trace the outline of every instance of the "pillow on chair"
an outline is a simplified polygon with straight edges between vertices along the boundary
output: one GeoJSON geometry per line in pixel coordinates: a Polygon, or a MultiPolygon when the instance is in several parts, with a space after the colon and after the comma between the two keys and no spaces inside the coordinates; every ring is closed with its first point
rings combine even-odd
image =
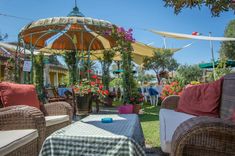
{"type": "Polygon", "coordinates": [[[185,89],[180,97],[179,103],[175,111],[187,113],[192,115],[201,116],[206,116],[219,117],[219,107],[221,95],[222,86],[223,78],[218,80],[211,83],[204,84],[192,86],[185,88],[185,89]]]}
{"type": "Polygon", "coordinates": [[[0,85],[0,95],[2,103],[4,107],[16,105],[26,105],[35,107],[39,109],[40,109],[40,105],[34,85],[18,84],[11,83],[7,82],[1,82],[0,85]]]}

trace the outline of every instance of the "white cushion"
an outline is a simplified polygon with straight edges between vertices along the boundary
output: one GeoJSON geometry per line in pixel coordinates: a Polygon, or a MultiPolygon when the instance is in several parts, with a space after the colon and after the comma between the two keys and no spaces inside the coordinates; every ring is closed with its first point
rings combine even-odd
{"type": "Polygon", "coordinates": [[[67,115],[60,115],[56,116],[47,116],[45,117],[46,123],[46,125],[47,127],[53,125],[59,124],[64,122],[69,121],[69,116],[67,115]]]}
{"type": "Polygon", "coordinates": [[[21,147],[30,142],[36,138],[38,137],[38,133],[36,129],[27,129],[23,130],[14,130],[4,131],[0,131],[0,155],[5,155],[17,149],[17,148],[21,147]]]}
{"type": "Polygon", "coordinates": [[[184,113],[173,111],[175,110],[165,109],[161,109],[160,112],[159,116],[160,122],[160,137],[161,147],[162,151],[166,153],[170,153],[171,151],[171,145],[172,137],[176,129],[180,124],[189,119],[195,117],[195,116],[184,113]]]}

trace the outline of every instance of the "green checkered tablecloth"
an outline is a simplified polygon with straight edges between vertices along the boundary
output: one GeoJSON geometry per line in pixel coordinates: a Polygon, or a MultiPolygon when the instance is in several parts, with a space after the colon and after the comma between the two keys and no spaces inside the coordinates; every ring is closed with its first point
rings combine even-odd
{"type": "Polygon", "coordinates": [[[138,116],[134,114],[130,114],[122,115],[114,114],[112,115],[91,115],[62,129],[57,131],[50,136],[45,140],[42,148],[40,152],[40,156],[76,156],[80,155],[85,156],[102,156],[104,155],[109,156],[113,155],[118,156],[142,156],[146,154],[143,149],[144,145],[144,138],[141,126],[139,120],[138,116]],[[101,123],[101,118],[109,117],[113,118],[113,123],[101,123]]]}

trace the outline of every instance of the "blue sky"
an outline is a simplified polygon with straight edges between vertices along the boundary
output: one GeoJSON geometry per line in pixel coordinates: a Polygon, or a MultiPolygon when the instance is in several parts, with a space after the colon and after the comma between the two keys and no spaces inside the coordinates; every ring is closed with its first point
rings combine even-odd
{"type": "MultiPolygon", "coordinates": [[[[86,16],[110,21],[114,24],[128,28],[134,28],[134,36],[136,40],[147,44],[151,42],[153,46],[159,47],[163,47],[163,41],[162,37],[146,31],[146,29],[156,29],[156,30],[173,32],[190,34],[194,31],[200,32],[204,35],[208,35],[211,31],[213,36],[223,36],[226,25],[235,17],[232,11],[223,13],[218,17],[211,17],[211,14],[208,8],[204,7],[200,10],[196,8],[192,10],[188,9],[184,9],[179,15],[175,15],[173,9],[164,7],[164,3],[160,0],[92,0],[78,0],[78,6],[81,12],[86,16]]],[[[74,6],[74,0],[0,0],[0,13],[6,14],[37,20],[43,18],[62,16],[67,16],[74,6]]],[[[194,41],[187,40],[187,41],[171,39],[166,39],[168,49],[169,48],[178,48],[190,43],[194,42],[191,46],[180,51],[174,55],[178,62],[182,64],[193,64],[210,61],[211,59],[209,42],[196,40],[194,41]]],[[[31,21],[1,16],[0,17],[0,32],[9,34],[7,41],[16,41],[18,33],[22,27],[29,23],[31,21]]],[[[220,46],[220,42],[213,42],[214,46],[215,56],[218,57],[218,53],[220,46]]]]}

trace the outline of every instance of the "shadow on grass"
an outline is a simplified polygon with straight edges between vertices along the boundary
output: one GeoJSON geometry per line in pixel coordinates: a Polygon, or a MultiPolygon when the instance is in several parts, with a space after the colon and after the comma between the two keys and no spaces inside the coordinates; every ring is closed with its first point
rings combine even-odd
{"type": "Polygon", "coordinates": [[[158,106],[153,106],[146,104],[145,103],[142,107],[142,108],[144,112],[144,114],[139,115],[141,123],[142,122],[155,121],[159,121],[159,113],[160,107],[158,106]]]}

